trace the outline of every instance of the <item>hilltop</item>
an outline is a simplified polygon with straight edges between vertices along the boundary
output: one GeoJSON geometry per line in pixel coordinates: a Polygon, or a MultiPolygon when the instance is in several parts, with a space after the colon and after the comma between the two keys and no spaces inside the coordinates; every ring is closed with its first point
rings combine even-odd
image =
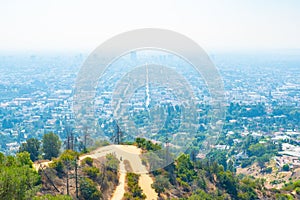
{"type": "Polygon", "coordinates": [[[15,157],[1,155],[0,169],[2,179],[0,181],[1,190],[0,195],[0,199],[55,199],[111,199],[115,200],[120,199],[126,200],[135,199],[185,199],[189,200],[202,199],[211,200],[215,199],[224,200],[239,199],[243,200],[258,199],[299,199],[300,184],[298,180],[285,184],[281,189],[270,188],[266,186],[264,177],[253,178],[252,174],[238,174],[233,171],[225,170],[223,165],[218,164],[215,160],[201,159],[194,160],[187,154],[182,154],[176,158],[174,162],[161,168],[155,168],[155,165],[164,161],[166,155],[164,149],[159,145],[138,137],[132,145],[109,145],[97,148],[91,152],[83,154],[70,150],[66,150],[56,158],[54,158],[50,161],[36,161],[34,165],[30,159],[30,154],[27,152],[18,153],[15,157]],[[160,149],[162,153],[153,153],[160,149]]]}

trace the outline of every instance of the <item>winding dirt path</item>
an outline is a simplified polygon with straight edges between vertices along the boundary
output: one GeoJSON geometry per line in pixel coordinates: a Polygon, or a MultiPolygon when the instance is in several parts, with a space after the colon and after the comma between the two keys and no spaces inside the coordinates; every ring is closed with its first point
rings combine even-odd
{"type": "Polygon", "coordinates": [[[120,167],[120,171],[119,184],[114,192],[114,193],[111,198],[111,200],[121,200],[123,198],[125,191],[125,179],[126,175],[124,162],[122,161],[121,160],[120,167]]]}
{"type": "MultiPolygon", "coordinates": [[[[155,191],[151,186],[153,182],[152,178],[150,177],[148,172],[146,168],[142,163],[140,158],[141,150],[135,146],[129,145],[108,145],[110,146],[101,147],[87,154],[80,156],[79,160],[83,160],[84,158],[89,157],[96,159],[104,156],[110,153],[114,153],[118,159],[122,158],[120,164],[120,171],[119,184],[113,194],[111,200],[120,200],[123,198],[125,191],[125,183],[126,171],[125,166],[123,161],[128,160],[131,166],[134,173],[140,174],[139,185],[142,189],[148,200],[155,200],[158,198],[158,194],[155,191]]],[[[40,165],[47,166],[51,161],[43,162],[36,164],[34,164],[34,168],[38,169],[40,165]]]]}

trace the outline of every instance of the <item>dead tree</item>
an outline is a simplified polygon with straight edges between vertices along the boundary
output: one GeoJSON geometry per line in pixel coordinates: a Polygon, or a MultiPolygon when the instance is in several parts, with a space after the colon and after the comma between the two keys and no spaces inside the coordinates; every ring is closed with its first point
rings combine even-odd
{"type": "Polygon", "coordinates": [[[88,126],[84,126],[83,129],[83,141],[80,143],[84,146],[79,147],[80,150],[84,152],[87,152],[87,148],[89,137],[90,135],[88,130],[88,126]]]}
{"type": "Polygon", "coordinates": [[[65,143],[66,145],[66,149],[70,150],[74,150],[74,136],[72,127],[67,125],[65,128],[65,131],[67,139],[65,143]]]}
{"type": "Polygon", "coordinates": [[[77,160],[78,162],[78,157],[76,157],[75,164],[75,182],[76,196],[77,200],[79,198],[78,189],[78,167],[77,160]]]}
{"type": "Polygon", "coordinates": [[[67,195],[69,195],[69,163],[67,163],[67,170],[66,177],[67,181],[66,185],[67,189],[67,195]]]}
{"type": "Polygon", "coordinates": [[[119,126],[115,120],[113,125],[114,129],[114,132],[111,138],[112,142],[115,144],[121,144],[122,142],[123,133],[122,132],[119,126]]]}
{"type": "Polygon", "coordinates": [[[39,160],[38,163],[39,165],[40,163],[39,170],[41,170],[41,172],[43,172],[47,179],[57,192],[60,193],[59,189],[56,187],[54,183],[48,175],[45,170],[44,167],[40,162],[39,160]]]}

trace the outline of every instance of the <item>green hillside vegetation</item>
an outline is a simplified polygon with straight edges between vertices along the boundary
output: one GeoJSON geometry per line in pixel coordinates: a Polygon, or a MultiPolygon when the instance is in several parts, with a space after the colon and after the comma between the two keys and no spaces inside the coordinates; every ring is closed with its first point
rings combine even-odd
{"type": "Polygon", "coordinates": [[[127,191],[126,191],[124,195],[123,200],[139,200],[146,199],[146,196],[143,192],[141,188],[138,184],[140,175],[130,172],[126,174],[127,191]]]}
{"type": "Polygon", "coordinates": [[[60,139],[54,133],[45,134],[42,141],[32,138],[28,139],[27,142],[22,144],[16,156],[6,156],[0,152],[0,199],[12,199],[25,200],[29,199],[40,200],[57,200],[80,199],[98,200],[99,199],[108,199],[118,183],[118,173],[119,161],[114,154],[108,154],[99,160],[95,160],[89,157],[87,157],[80,162],[79,157],[80,153],[74,151],[70,149],[60,153],[61,143],[60,139]],[[52,159],[48,167],[40,167],[38,172],[34,169],[32,160],[35,161],[42,157],[52,159]]]}
{"type": "MultiPolygon", "coordinates": [[[[228,170],[224,170],[224,167],[213,161],[211,162],[206,159],[202,160],[198,160],[195,162],[191,161],[190,156],[183,153],[181,156],[177,158],[175,163],[168,166],[164,169],[153,172],[155,178],[155,182],[152,186],[159,195],[161,199],[186,199],[190,200],[199,199],[208,199],[206,200],[215,199],[223,200],[230,199],[242,200],[261,199],[297,199],[298,195],[291,195],[287,190],[277,191],[269,190],[264,187],[264,179],[256,179],[246,176],[236,176],[235,173],[228,170]]],[[[288,191],[296,190],[295,186],[288,191]]]]}
{"type": "MultiPolygon", "coordinates": [[[[293,185],[290,190],[285,189],[281,190],[269,190],[264,187],[265,180],[242,175],[236,176],[232,161],[226,159],[227,152],[222,150],[213,150],[208,154],[207,154],[205,159],[198,159],[192,160],[189,154],[183,154],[178,157],[175,162],[162,169],[154,170],[152,174],[155,180],[152,186],[159,195],[159,199],[172,199],[195,200],[195,199],[220,200],[234,199],[239,200],[264,199],[296,199],[300,197],[296,194],[291,194],[292,191],[300,191],[298,188],[293,185]]],[[[153,149],[159,149],[156,145],[142,139],[137,139],[136,144],[148,152],[144,155],[154,155],[152,156],[144,157],[144,162],[148,167],[150,169],[154,169],[158,161],[162,162],[165,158],[166,154],[159,153],[155,154],[148,153],[153,149]],[[152,148],[153,144],[156,148],[152,148]]],[[[276,150],[267,144],[258,144],[249,144],[249,154],[255,156],[255,158],[260,158],[265,155],[273,155],[276,150]]]]}
{"type": "Polygon", "coordinates": [[[28,152],[18,153],[16,156],[5,156],[0,152],[0,199],[30,199],[35,196],[40,189],[40,177],[36,171],[32,167],[32,161],[30,160],[30,156],[28,152]]]}
{"type": "MultiPolygon", "coordinates": [[[[112,154],[108,154],[101,161],[92,159],[93,158],[87,157],[82,160],[79,166],[76,166],[76,161],[78,158],[79,154],[71,150],[66,150],[57,158],[53,159],[53,162],[49,164],[49,168],[45,169],[46,173],[54,175],[52,178],[57,185],[68,184],[74,186],[66,189],[69,190],[69,195],[75,198],[78,192],[78,199],[87,199],[91,200],[102,199],[107,199],[115,188],[118,183],[118,173],[119,160],[112,154]],[[77,178],[79,187],[77,192],[74,188],[76,185],[76,176],[77,178]]],[[[46,184],[48,181],[44,176],[43,182],[43,186],[42,190],[46,191],[51,189],[51,185],[47,187],[46,184]]]]}
{"type": "MultiPolygon", "coordinates": [[[[89,157],[79,161],[79,153],[69,149],[63,152],[49,163],[49,167],[42,168],[37,172],[33,167],[32,159],[41,158],[41,153],[45,148],[44,142],[49,142],[48,139],[57,144],[62,143],[55,137],[50,137],[40,142],[36,140],[29,139],[29,143],[20,147],[20,152],[14,156],[6,156],[0,153],[0,199],[12,199],[57,200],[80,199],[108,199],[118,184],[118,173],[119,161],[114,154],[108,154],[104,157],[99,159],[93,159],[89,157]],[[30,156],[32,152],[34,156],[30,156]]],[[[157,169],[151,172],[154,180],[152,186],[159,196],[159,199],[206,200],[240,200],[269,199],[280,200],[299,199],[300,191],[300,185],[299,180],[285,184],[281,190],[273,189],[264,188],[265,180],[243,175],[236,175],[232,161],[227,159],[227,152],[220,150],[213,150],[207,155],[205,159],[195,159],[191,151],[191,155],[187,154],[182,154],[171,164],[163,168],[157,168],[161,162],[165,162],[169,158],[173,158],[159,145],[153,143],[142,138],[137,138],[133,144],[143,149],[148,156],[142,157],[144,164],[150,169],[157,169]],[[153,151],[161,150],[159,154],[154,154],[153,151]]],[[[145,195],[138,184],[139,175],[129,172],[126,177],[126,181],[127,185],[124,199],[146,199],[145,195]]],[[[252,143],[251,139],[247,139],[243,145],[247,146],[248,153],[257,159],[265,155],[270,155],[274,154],[274,148],[268,144],[252,143]]]]}

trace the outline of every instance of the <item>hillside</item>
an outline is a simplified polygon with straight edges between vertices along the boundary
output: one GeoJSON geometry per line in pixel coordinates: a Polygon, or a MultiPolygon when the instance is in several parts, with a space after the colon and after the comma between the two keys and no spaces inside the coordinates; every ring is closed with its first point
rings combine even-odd
{"type": "MultiPolygon", "coordinates": [[[[111,155],[118,161],[119,165],[116,169],[110,169],[118,171],[118,181],[113,183],[119,183],[117,184],[113,184],[111,188],[103,192],[103,197],[106,199],[120,200],[123,198],[125,191],[125,177],[127,172],[125,168],[124,161],[125,160],[129,162],[133,171],[140,174],[139,185],[142,188],[148,200],[157,199],[157,194],[151,186],[153,182],[152,178],[147,174],[147,170],[144,165],[143,166],[140,157],[141,149],[134,146],[126,145],[108,145],[110,146],[101,147],[87,154],[81,155],[78,159],[81,163],[87,159],[91,158],[93,161],[93,166],[100,170],[106,163],[107,155],[111,155]]],[[[56,174],[59,178],[54,177],[54,183],[61,193],[66,193],[65,189],[65,185],[62,183],[66,181],[66,176],[62,175],[60,178],[58,172],[56,174]]],[[[55,162],[43,161],[45,162],[35,163],[35,168],[39,169],[39,166],[58,168],[53,163],[55,162]]],[[[42,192],[49,192],[54,186],[48,183],[50,181],[43,178],[43,185],[42,192]]],[[[69,183],[70,187],[70,195],[75,197],[75,182],[72,178],[69,183]]],[[[86,176],[84,164],[83,163],[80,169],[80,166],[78,172],[78,177],[82,177],[86,176]]],[[[54,173],[48,168],[44,170],[50,173],[54,173]]],[[[100,190],[104,188],[98,183],[98,187],[100,190]]],[[[74,170],[72,170],[68,173],[74,174],[74,170]]],[[[105,173],[102,168],[100,172],[105,173]]],[[[95,180],[96,184],[97,182],[96,178],[95,180]]]]}
{"type": "Polygon", "coordinates": [[[71,150],[64,151],[60,156],[49,161],[37,161],[33,164],[30,158],[30,154],[26,152],[18,153],[15,157],[0,155],[0,171],[1,175],[0,184],[2,190],[0,190],[0,199],[51,199],[55,200],[64,199],[87,199],[91,200],[106,199],[120,200],[141,199],[180,199],[193,200],[198,199],[215,200],[235,200],[268,199],[272,200],[281,199],[299,199],[300,183],[296,178],[291,182],[287,182],[277,189],[268,186],[265,181],[269,181],[267,176],[254,178],[252,173],[236,173],[228,170],[224,170],[224,167],[213,160],[201,159],[192,160],[188,154],[182,154],[176,158],[174,163],[160,169],[152,170],[156,162],[164,162],[165,154],[160,154],[156,155],[154,163],[153,157],[145,157],[144,154],[161,148],[161,147],[143,139],[138,139],[131,145],[110,145],[98,148],[86,154],[80,154],[71,150]]]}

